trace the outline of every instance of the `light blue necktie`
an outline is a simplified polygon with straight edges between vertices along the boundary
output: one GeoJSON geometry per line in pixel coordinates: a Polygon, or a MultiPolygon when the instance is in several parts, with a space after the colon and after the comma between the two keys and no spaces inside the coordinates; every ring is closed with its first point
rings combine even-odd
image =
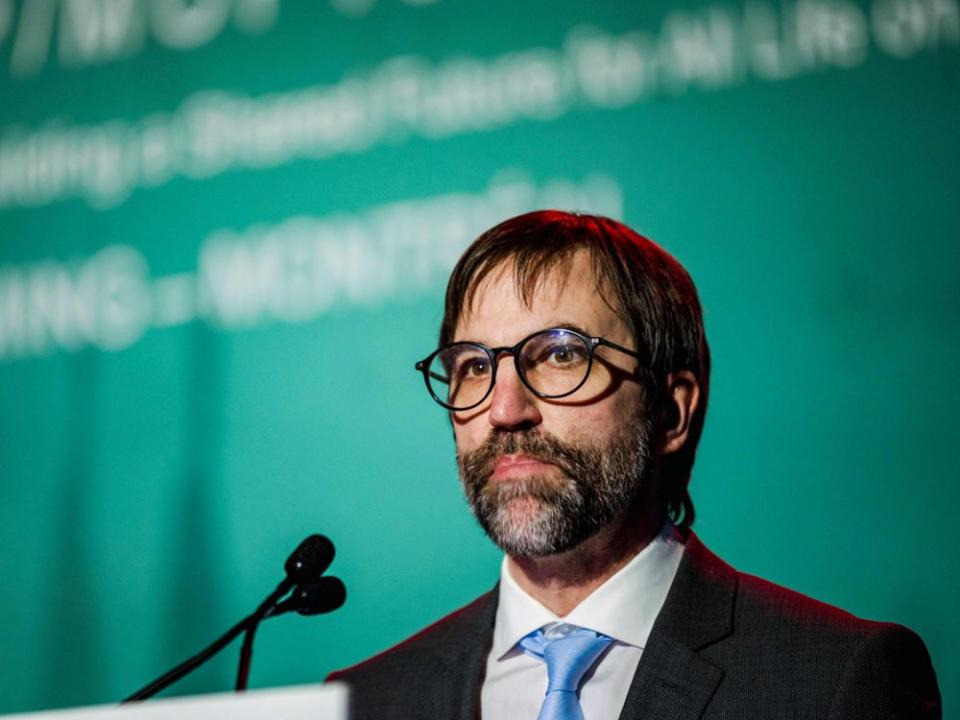
{"type": "Polygon", "coordinates": [[[543,661],[547,664],[548,685],[545,697],[537,720],[584,720],[578,694],[579,687],[583,677],[614,639],[585,628],[575,628],[570,632],[553,639],[548,639],[541,628],[520,639],[519,645],[526,653],[543,661]]]}

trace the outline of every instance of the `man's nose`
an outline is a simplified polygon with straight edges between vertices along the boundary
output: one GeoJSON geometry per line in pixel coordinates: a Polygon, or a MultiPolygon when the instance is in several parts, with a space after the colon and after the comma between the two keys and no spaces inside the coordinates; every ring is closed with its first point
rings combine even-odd
{"type": "Polygon", "coordinates": [[[524,384],[519,376],[512,358],[508,355],[498,359],[496,382],[492,391],[492,398],[489,413],[489,422],[494,427],[502,429],[521,429],[535,426],[542,421],[536,397],[524,384]]]}

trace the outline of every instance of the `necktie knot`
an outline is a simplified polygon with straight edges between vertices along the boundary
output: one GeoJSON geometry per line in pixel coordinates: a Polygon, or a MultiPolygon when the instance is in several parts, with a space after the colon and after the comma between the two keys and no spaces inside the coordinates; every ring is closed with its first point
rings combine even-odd
{"type": "Polygon", "coordinates": [[[545,632],[541,628],[522,638],[519,644],[526,653],[544,661],[547,667],[548,683],[547,692],[538,720],[581,720],[583,716],[577,693],[584,676],[613,641],[610,637],[588,629],[571,626],[569,631],[563,633],[564,625],[545,632]]]}

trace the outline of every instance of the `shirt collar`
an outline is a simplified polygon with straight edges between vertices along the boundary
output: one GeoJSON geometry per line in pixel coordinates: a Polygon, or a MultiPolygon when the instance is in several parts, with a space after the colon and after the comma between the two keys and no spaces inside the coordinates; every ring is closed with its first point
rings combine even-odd
{"type": "Polygon", "coordinates": [[[588,628],[607,635],[622,643],[642,648],[646,645],[653,624],[664,602],[682,557],[684,546],[680,534],[672,524],[666,523],[659,534],[623,567],[586,598],[566,616],[560,618],[523,590],[510,574],[506,556],[502,561],[498,604],[491,655],[498,659],[508,654],[525,635],[546,625],[561,622],[588,628]]]}

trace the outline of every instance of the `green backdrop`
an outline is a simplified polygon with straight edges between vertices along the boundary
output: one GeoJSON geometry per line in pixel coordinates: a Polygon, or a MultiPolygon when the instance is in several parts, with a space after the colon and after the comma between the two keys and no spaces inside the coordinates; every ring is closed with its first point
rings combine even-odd
{"type": "MultiPolygon", "coordinates": [[[[428,0],[0,0],[0,713],[118,700],[205,644],[253,607],[274,586],[287,553],[308,532],[325,532],[339,547],[333,568],[349,587],[347,606],[329,617],[274,619],[259,632],[252,677],[254,687],[306,683],[390,645],[493,585],[500,559],[465,510],[456,479],[450,427],[412,367],[434,347],[446,274],[466,243],[491,224],[529,208],[558,207],[612,214],[665,245],[691,270],[702,295],[715,362],[711,405],[692,485],[699,535],[733,565],[868,617],[915,627],[930,648],[950,718],[960,702],[958,500],[958,301],[960,17],[957,0],[811,0],[650,3],[428,0]]],[[[175,689],[182,694],[231,688],[236,658],[235,648],[175,689]]]]}

